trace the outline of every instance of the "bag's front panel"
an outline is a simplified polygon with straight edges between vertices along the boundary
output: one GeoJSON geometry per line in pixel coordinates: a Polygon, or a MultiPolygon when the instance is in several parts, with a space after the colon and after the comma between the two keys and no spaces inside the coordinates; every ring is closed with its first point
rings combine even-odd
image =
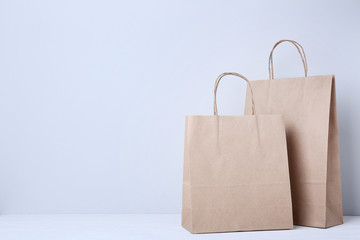
{"type": "Polygon", "coordinates": [[[292,213],[289,178],[284,125],[281,116],[251,116],[235,117],[196,116],[187,118],[188,124],[188,155],[190,171],[191,187],[192,232],[214,232],[273,229],[287,229],[292,228],[292,213]]]}
{"type": "MultiPolygon", "coordinates": [[[[326,183],[329,117],[332,76],[318,76],[315,77],[253,81],[252,84],[255,100],[257,104],[257,112],[260,114],[283,114],[285,123],[288,151],[290,172],[294,217],[294,224],[321,227],[325,227],[326,217],[326,183]]],[[[246,108],[247,115],[250,110],[250,99],[247,95],[246,108]]]]}

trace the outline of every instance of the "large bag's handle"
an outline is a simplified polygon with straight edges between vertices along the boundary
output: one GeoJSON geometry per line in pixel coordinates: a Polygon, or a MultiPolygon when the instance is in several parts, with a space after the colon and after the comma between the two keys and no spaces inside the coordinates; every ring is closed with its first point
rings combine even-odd
{"type": "Polygon", "coordinates": [[[248,79],[242,75],[238,73],[232,72],[226,72],[219,75],[215,82],[214,91],[214,115],[218,116],[218,112],[216,99],[217,89],[220,81],[224,76],[231,75],[239,77],[245,80],[248,84],[250,91],[251,95],[252,109],[252,115],[256,115],[255,108],[253,93],[253,91],[250,83],[248,79]]]}
{"type": "Polygon", "coordinates": [[[297,42],[293,40],[281,40],[277,42],[272,49],[269,58],[269,62],[268,66],[269,70],[269,80],[274,79],[273,60],[273,52],[274,50],[280,43],[285,42],[289,42],[293,44],[297,49],[301,57],[303,64],[305,73],[305,77],[307,77],[308,69],[306,57],[303,47],[297,42]]]}

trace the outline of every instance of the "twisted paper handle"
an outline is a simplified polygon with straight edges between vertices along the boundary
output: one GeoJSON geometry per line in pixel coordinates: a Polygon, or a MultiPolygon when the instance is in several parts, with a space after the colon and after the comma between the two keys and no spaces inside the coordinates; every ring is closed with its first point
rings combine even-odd
{"type": "Polygon", "coordinates": [[[308,69],[306,57],[303,47],[297,42],[293,40],[281,40],[277,42],[272,49],[269,58],[269,62],[268,66],[269,72],[269,80],[274,79],[273,60],[273,52],[274,50],[280,43],[285,42],[289,42],[293,44],[297,49],[301,57],[303,64],[305,73],[305,77],[307,77],[308,71],[308,69]]]}
{"type": "Polygon", "coordinates": [[[252,107],[252,115],[256,115],[255,106],[254,102],[253,91],[250,83],[248,79],[242,75],[238,73],[232,72],[226,72],[219,75],[215,82],[214,91],[214,115],[218,116],[218,112],[216,99],[217,89],[220,81],[224,76],[231,75],[239,77],[243,79],[248,83],[251,95],[252,107]]]}

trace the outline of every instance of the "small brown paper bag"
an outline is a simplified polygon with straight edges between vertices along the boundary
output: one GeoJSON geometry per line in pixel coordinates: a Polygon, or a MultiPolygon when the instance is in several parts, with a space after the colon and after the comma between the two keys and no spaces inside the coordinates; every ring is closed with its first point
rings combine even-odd
{"type": "Polygon", "coordinates": [[[252,115],[242,116],[218,116],[216,100],[216,92],[220,79],[228,74],[240,77],[249,83],[247,79],[238,73],[223,73],[216,79],[214,93],[214,116],[186,116],[183,188],[182,226],[193,233],[199,233],[281,229],[291,229],[293,225],[291,197],[285,130],[282,115],[256,115],[254,102],[252,102],[252,115]]]}
{"type": "MultiPolygon", "coordinates": [[[[290,40],[280,40],[272,49],[269,59],[269,80],[251,81],[251,85],[253,89],[257,112],[261,114],[283,114],[285,123],[290,172],[294,220],[293,224],[325,228],[343,223],[340,168],[339,144],[337,122],[335,86],[335,79],[333,75],[308,77],[306,57],[302,46],[297,42],[290,40]],[[290,42],[296,47],[301,56],[305,72],[305,77],[281,79],[274,79],[272,51],[282,42],[290,42]]],[[[246,114],[251,114],[252,98],[252,91],[248,87],[245,111],[246,114]]]]}

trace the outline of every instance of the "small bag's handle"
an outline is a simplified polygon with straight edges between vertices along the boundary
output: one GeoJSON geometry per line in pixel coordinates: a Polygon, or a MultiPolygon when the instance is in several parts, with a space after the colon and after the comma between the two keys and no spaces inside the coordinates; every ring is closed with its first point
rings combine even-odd
{"type": "Polygon", "coordinates": [[[273,60],[273,52],[274,50],[280,43],[285,42],[289,42],[293,44],[297,49],[301,57],[303,64],[305,73],[305,77],[307,77],[308,71],[308,69],[306,57],[303,47],[297,42],[293,40],[281,40],[277,42],[272,49],[269,58],[269,62],[268,66],[269,70],[269,80],[274,79],[273,60]]]}
{"type": "Polygon", "coordinates": [[[248,83],[251,95],[252,109],[252,115],[256,115],[255,106],[254,102],[253,91],[250,83],[248,79],[242,75],[238,73],[232,72],[226,72],[219,75],[215,82],[214,91],[214,115],[218,116],[218,112],[216,99],[217,89],[220,81],[224,76],[231,75],[239,77],[243,79],[248,83]]]}

